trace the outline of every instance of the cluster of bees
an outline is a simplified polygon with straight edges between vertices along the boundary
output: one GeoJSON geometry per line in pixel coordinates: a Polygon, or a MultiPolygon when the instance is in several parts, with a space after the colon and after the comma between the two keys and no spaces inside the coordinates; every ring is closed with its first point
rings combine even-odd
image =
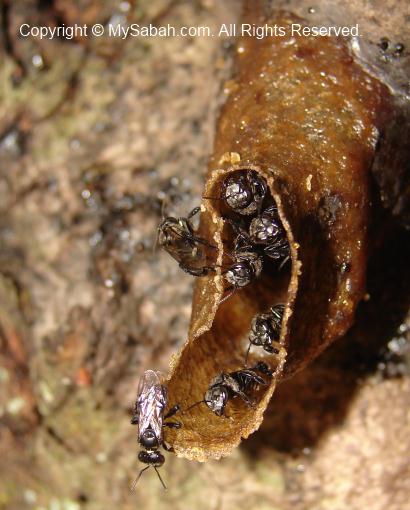
{"type": "MultiPolygon", "coordinates": [[[[250,284],[260,276],[264,266],[270,260],[280,269],[289,259],[289,244],[276,207],[269,195],[266,182],[255,170],[242,170],[229,174],[222,183],[219,197],[203,197],[220,202],[221,208],[227,214],[222,216],[233,234],[234,241],[232,250],[226,250],[227,263],[220,267],[214,262],[216,247],[196,233],[191,219],[200,211],[199,207],[193,209],[187,217],[165,217],[158,228],[158,243],[179,263],[179,267],[190,275],[202,277],[219,270],[227,284],[222,300],[226,300],[236,291],[250,284]]],[[[224,416],[225,408],[229,400],[238,397],[249,406],[253,406],[252,391],[267,383],[264,377],[271,378],[273,373],[267,363],[260,361],[250,368],[247,363],[251,347],[256,346],[271,354],[278,354],[280,347],[279,341],[284,310],[284,304],[277,304],[264,313],[256,315],[252,320],[249,335],[249,345],[245,355],[244,368],[231,372],[222,372],[212,379],[204,395],[204,399],[188,407],[185,412],[195,406],[203,403],[218,416],[224,416]]],[[[146,469],[152,466],[165,487],[157,468],[163,465],[165,459],[158,448],[162,447],[167,451],[172,451],[163,440],[163,427],[180,428],[182,423],[174,420],[169,421],[181,408],[176,404],[168,413],[164,414],[167,403],[167,388],[157,371],[147,370],[141,379],[131,423],[138,425],[138,441],[142,448],[137,459],[148,465],[140,471],[135,483],[146,469]]]]}

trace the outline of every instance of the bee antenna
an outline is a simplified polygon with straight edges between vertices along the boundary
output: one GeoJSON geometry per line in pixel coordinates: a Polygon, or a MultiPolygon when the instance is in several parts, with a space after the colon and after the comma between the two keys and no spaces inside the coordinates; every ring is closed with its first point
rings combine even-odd
{"type": "Polygon", "coordinates": [[[169,203],[169,196],[166,195],[163,199],[162,201],[161,208],[161,218],[164,219],[165,217],[165,211],[166,207],[169,203]]]}
{"type": "Polygon", "coordinates": [[[206,403],[206,401],[204,400],[200,400],[202,401],[199,401],[193,404],[189,407],[186,409],[185,409],[184,413],[190,410],[194,407],[195,407],[200,404],[202,403],[206,403]]]}
{"type": "Polygon", "coordinates": [[[165,491],[166,489],[167,491],[167,488],[161,477],[159,472],[156,466],[154,466],[154,468],[161,483],[165,491]]]}
{"type": "Polygon", "coordinates": [[[287,263],[290,258],[289,254],[283,261],[280,265],[279,268],[280,271],[286,263],[287,263]]]}
{"type": "Polygon", "coordinates": [[[153,246],[153,254],[155,254],[157,249],[159,238],[159,229],[157,229],[157,234],[155,240],[155,242],[153,246]]]}
{"type": "Polygon", "coordinates": [[[218,197],[214,197],[202,196],[203,199],[212,200],[222,200],[222,198],[218,197]]]}
{"type": "Polygon", "coordinates": [[[249,342],[249,345],[246,353],[245,360],[245,367],[247,367],[248,358],[252,343],[251,345],[251,342],[249,342]]]}
{"type": "Polygon", "coordinates": [[[131,492],[134,492],[137,484],[143,472],[147,470],[150,466],[148,464],[148,466],[142,469],[141,470],[138,475],[133,482],[131,486],[131,492]]]}
{"type": "Polygon", "coordinates": [[[230,298],[234,293],[236,289],[234,286],[227,288],[227,294],[220,299],[219,304],[220,305],[230,298]]]}
{"type": "MultiPolygon", "coordinates": [[[[164,219],[165,219],[165,214],[164,216],[166,206],[168,201],[166,196],[162,201],[161,206],[161,224],[164,219]]],[[[155,242],[152,249],[153,254],[155,254],[156,253],[159,239],[160,232],[159,231],[159,225],[157,229],[157,234],[155,240],[155,242]]]]}

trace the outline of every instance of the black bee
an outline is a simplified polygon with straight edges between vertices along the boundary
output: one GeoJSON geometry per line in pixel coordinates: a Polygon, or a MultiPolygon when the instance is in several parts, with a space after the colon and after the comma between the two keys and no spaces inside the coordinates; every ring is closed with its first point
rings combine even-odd
{"type": "Polygon", "coordinates": [[[256,213],[261,209],[263,201],[267,192],[267,185],[264,179],[254,170],[243,170],[228,175],[223,182],[221,188],[221,198],[233,212],[243,215],[250,215],[256,213]]]}
{"type": "Polygon", "coordinates": [[[251,346],[253,345],[262,347],[267,352],[271,354],[278,354],[280,351],[280,346],[279,342],[281,331],[281,325],[285,308],[283,304],[279,304],[274,306],[266,313],[256,315],[251,322],[251,329],[249,335],[249,345],[245,359],[245,365],[247,364],[247,360],[251,346]]]}
{"type": "Polygon", "coordinates": [[[263,362],[258,362],[253,368],[247,368],[228,373],[223,372],[214,378],[206,392],[203,400],[194,404],[188,408],[188,410],[201,403],[205,403],[209,408],[213,412],[218,416],[224,416],[225,408],[229,400],[234,398],[239,397],[249,406],[253,406],[256,404],[249,394],[254,390],[260,386],[267,385],[267,382],[257,373],[271,377],[272,373],[267,364],[263,362]]]}
{"type": "Polygon", "coordinates": [[[223,218],[229,223],[236,234],[235,245],[233,253],[234,257],[242,252],[254,254],[251,258],[259,260],[261,267],[263,262],[262,254],[277,261],[281,261],[281,267],[289,258],[289,245],[286,234],[280,222],[277,212],[276,206],[270,206],[263,213],[252,220],[248,231],[244,222],[239,221],[226,217],[223,218]]]}
{"type": "Polygon", "coordinates": [[[164,464],[165,458],[159,450],[161,446],[167,451],[173,451],[165,443],[163,439],[163,427],[180,428],[181,424],[177,421],[167,422],[164,421],[177,413],[180,409],[179,404],[172,407],[168,413],[164,416],[164,411],[167,404],[167,388],[162,382],[161,374],[152,370],[147,370],[141,378],[138,389],[138,394],[133,413],[131,424],[138,425],[138,441],[143,449],[139,452],[138,457],[139,461],[149,465],[141,470],[133,485],[134,488],[143,472],[150,467],[154,468],[164,488],[166,487],[157,469],[164,464]]]}
{"type": "MultiPolygon", "coordinates": [[[[276,207],[272,206],[259,216],[253,219],[248,232],[244,224],[226,217],[224,218],[232,227],[236,235],[235,243],[232,254],[227,253],[233,260],[233,264],[223,271],[224,276],[226,281],[231,284],[230,291],[244,287],[260,276],[264,263],[263,254],[277,261],[281,261],[281,267],[289,258],[289,245],[286,234],[276,213],[276,207]]],[[[223,300],[227,299],[233,293],[229,292],[223,300]]]]}
{"type": "Polygon", "coordinates": [[[231,257],[235,262],[223,272],[226,281],[232,285],[231,289],[233,290],[244,287],[260,276],[263,266],[263,257],[251,248],[253,247],[246,245],[242,246],[236,245],[231,257]]]}
{"type": "MultiPolygon", "coordinates": [[[[166,217],[161,223],[158,228],[158,242],[173,258],[179,262],[179,266],[186,272],[194,276],[205,276],[216,269],[216,264],[208,264],[208,249],[217,249],[206,240],[195,235],[190,219],[199,212],[200,208],[196,208],[191,211],[187,218],[183,217],[178,218],[172,217],[166,217]]],[[[234,263],[222,271],[226,281],[232,285],[232,289],[243,287],[259,276],[262,270],[262,257],[244,242],[243,238],[238,238],[232,255],[230,255],[234,263]]]]}
{"type": "Polygon", "coordinates": [[[271,205],[258,216],[252,220],[249,229],[249,237],[252,243],[263,246],[264,253],[271,258],[277,260],[283,259],[284,263],[289,256],[289,245],[285,231],[281,223],[278,214],[276,205],[271,205]]]}
{"type": "Polygon", "coordinates": [[[199,206],[191,211],[187,217],[181,217],[177,218],[169,216],[163,219],[158,228],[158,244],[162,247],[179,263],[179,267],[189,274],[200,277],[205,275],[214,270],[213,266],[208,265],[207,260],[207,252],[206,248],[217,249],[204,239],[195,235],[193,227],[190,219],[200,211],[199,206]]]}

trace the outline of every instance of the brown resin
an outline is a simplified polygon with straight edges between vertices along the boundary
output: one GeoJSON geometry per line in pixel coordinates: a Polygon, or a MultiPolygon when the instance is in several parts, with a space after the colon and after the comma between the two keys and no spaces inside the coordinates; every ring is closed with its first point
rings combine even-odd
{"type": "MultiPolygon", "coordinates": [[[[346,40],[333,37],[291,37],[243,38],[237,42],[237,65],[235,79],[227,85],[229,94],[220,116],[204,196],[218,196],[221,183],[228,173],[240,169],[255,169],[266,179],[287,233],[291,249],[291,265],[280,271],[264,270],[260,278],[219,305],[224,292],[224,283],[220,274],[197,279],[195,290],[189,339],[172,363],[172,372],[169,382],[169,405],[179,402],[183,409],[202,399],[211,379],[220,372],[240,369],[243,365],[251,319],[280,301],[286,303],[281,339],[283,348],[279,355],[269,355],[257,348],[252,348],[251,363],[261,358],[277,369],[271,385],[255,394],[258,404],[252,409],[236,398],[225,409],[229,418],[218,418],[203,403],[178,416],[184,427],[168,432],[166,438],[178,455],[201,461],[229,454],[240,441],[258,428],[277,382],[301,369],[351,326],[357,304],[364,297],[369,209],[369,174],[378,134],[377,123],[385,88],[352,60],[346,40]]],[[[224,247],[222,240],[229,240],[230,232],[221,218],[221,201],[203,200],[201,234],[218,245],[221,264],[224,247]]],[[[269,23],[284,26],[300,21],[285,13],[269,23]]]]}

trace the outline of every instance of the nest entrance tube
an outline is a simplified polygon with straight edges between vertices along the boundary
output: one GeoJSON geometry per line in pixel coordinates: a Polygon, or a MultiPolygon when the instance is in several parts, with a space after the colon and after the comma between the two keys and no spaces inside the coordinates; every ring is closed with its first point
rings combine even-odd
{"type": "MultiPolygon", "coordinates": [[[[213,378],[222,372],[230,372],[245,368],[245,357],[249,344],[249,334],[252,320],[256,314],[265,313],[275,304],[285,304],[286,308],[282,325],[280,354],[270,354],[261,347],[252,347],[248,360],[248,367],[262,360],[274,371],[272,379],[266,378],[267,384],[251,392],[256,407],[249,406],[238,397],[230,400],[226,408],[226,417],[218,417],[204,404],[197,405],[179,418],[183,425],[173,440],[173,446],[177,454],[179,443],[183,444],[185,455],[191,444],[190,457],[199,460],[205,460],[201,450],[206,450],[209,456],[217,458],[224,454],[220,445],[227,445],[226,453],[251,432],[250,425],[254,423],[255,413],[262,417],[263,410],[273,391],[277,379],[280,375],[286,355],[285,342],[286,324],[289,314],[289,288],[293,261],[289,260],[283,265],[264,256],[262,274],[245,287],[236,290],[224,301],[229,284],[225,281],[221,268],[217,274],[198,279],[195,292],[198,314],[193,314],[190,331],[198,333],[183,351],[169,385],[170,395],[177,392],[180,405],[186,409],[196,402],[201,401],[213,378]]],[[[204,200],[204,208],[201,225],[201,236],[211,226],[213,241],[219,248],[218,261],[223,268],[231,261],[231,255],[236,235],[228,221],[220,219],[228,214],[222,200],[204,200]]],[[[219,198],[222,180],[228,175],[244,169],[232,167],[229,171],[216,171],[204,195],[219,198]]],[[[269,191],[263,206],[276,205],[280,212],[280,206],[269,191]]],[[[254,215],[244,220],[245,224],[249,224],[254,215]]],[[[260,172],[260,176],[266,180],[267,175],[260,172]]]]}
{"type": "MultiPolygon", "coordinates": [[[[378,129],[388,97],[387,89],[363,70],[354,60],[344,38],[290,37],[292,22],[304,24],[301,19],[284,12],[265,22],[287,28],[285,37],[266,38],[242,37],[238,43],[235,78],[229,83],[229,94],[221,112],[204,192],[204,197],[218,197],[221,184],[227,175],[246,169],[264,177],[288,238],[291,260],[286,271],[275,271],[267,264],[258,279],[222,303],[225,285],[223,275],[219,273],[196,279],[189,336],[181,352],[173,359],[168,387],[171,406],[178,401],[183,409],[202,399],[212,379],[222,371],[237,370],[243,365],[251,319],[281,301],[286,305],[282,323],[281,342],[283,346],[282,357],[269,387],[263,387],[256,396],[256,408],[248,407],[237,399],[227,410],[231,418],[216,417],[205,405],[199,405],[181,417],[182,428],[168,433],[166,438],[178,455],[202,461],[226,455],[261,424],[264,412],[277,382],[301,370],[330,344],[342,336],[353,323],[356,307],[365,294],[365,284],[370,206],[369,175],[376,148],[378,129]]],[[[219,200],[203,200],[200,235],[218,248],[217,264],[223,267],[226,262],[225,245],[232,243],[219,200]]],[[[253,348],[250,363],[261,356],[261,349],[253,348]]]]}

